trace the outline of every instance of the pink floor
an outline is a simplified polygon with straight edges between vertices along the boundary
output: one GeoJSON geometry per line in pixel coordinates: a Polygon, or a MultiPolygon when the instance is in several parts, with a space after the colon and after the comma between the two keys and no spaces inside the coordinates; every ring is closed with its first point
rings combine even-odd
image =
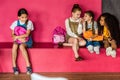
{"type": "MultiPolygon", "coordinates": [[[[117,58],[107,57],[105,54],[105,49],[102,48],[101,50],[101,54],[100,55],[92,54],[89,53],[86,48],[81,48],[79,52],[80,54],[85,60],[79,62],[75,62],[74,60],[74,56],[72,51],[70,47],[68,48],[58,48],[50,43],[36,43],[33,48],[32,48],[28,50],[29,52],[30,59],[32,63],[33,68],[33,72],[120,72],[120,49],[118,49],[117,58]]],[[[12,44],[10,43],[4,44],[6,43],[0,43],[0,72],[12,72],[11,54],[11,48],[12,44]]],[[[25,66],[26,68],[25,62],[20,52],[18,59],[18,64],[21,71],[21,72],[25,72],[26,71],[25,66]]]]}

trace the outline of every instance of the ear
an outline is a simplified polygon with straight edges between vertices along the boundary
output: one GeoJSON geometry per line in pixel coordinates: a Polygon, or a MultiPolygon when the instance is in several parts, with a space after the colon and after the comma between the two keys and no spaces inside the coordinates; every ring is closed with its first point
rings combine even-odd
{"type": "Polygon", "coordinates": [[[94,17],[90,17],[91,21],[93,18],[94,17]]]}
{"type": "Polygon", "coordinates": [[[72,12],[72,15],[74,15],[74,12],[72,12]]]}

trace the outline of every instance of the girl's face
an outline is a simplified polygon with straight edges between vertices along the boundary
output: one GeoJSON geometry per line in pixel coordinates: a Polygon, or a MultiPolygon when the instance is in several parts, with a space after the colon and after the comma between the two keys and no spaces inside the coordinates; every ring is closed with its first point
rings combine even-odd
{"type": "Polygon", "coordinates": [[[105,17],[102,17],[101,15],[100,21],[100,25],[103,26],[105,25],[105,17]]]}
{"type": "Polygon", "coordinates": [[[92,20],[92,17],[85,13],[84,16],[84,21],[88,21],[92,20]]]}
{"type": "Polygon", "coordinates": [[[79,19],[81,14],[81,13],[82,12],[77,10],[76,12],[72,12],[72,17],[75,19],[79,19]]]}
{"type": "Polygon", "coordinates": [[[22,22],[26,22],[28,18],[28,15],[26,14],[21,14],[21,16],[18,16],[18,19],[22,22]]]}

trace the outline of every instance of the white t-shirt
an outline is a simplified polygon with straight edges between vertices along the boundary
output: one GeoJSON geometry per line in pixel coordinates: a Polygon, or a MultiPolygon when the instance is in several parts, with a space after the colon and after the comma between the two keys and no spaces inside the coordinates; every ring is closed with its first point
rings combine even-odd
{"type": "Polygon", "coordinates": [[[82,24],[80,22],[81,18],[77,20],[74,20],[70,17],[71,18],[65,20],[65,22],[66,30],[68,35],[72,37],[76,37],[74,38],[78,37],[76,34],[71,31],[69,23],[69,19],[70,19],[71,22],[79,22],[78,29],[77,30],[78,34],[82,34],[83,30],[82,29],[82,24]]]}
{"type": "MultiPolygon", "coordinates": [[[[27,30],[29,30],[33,31],[34,29],[34,28],[33,24],[31,20],[28,20],[27,26],[27,30]]],[[[17,20],[15,21],[14,21],[10,27],[11,30],[14,30],[17,25],[18,20],[17,20]]],[[[26,24],[24,23],[19,20],[19,21],[21,25],[26,24]]]]}

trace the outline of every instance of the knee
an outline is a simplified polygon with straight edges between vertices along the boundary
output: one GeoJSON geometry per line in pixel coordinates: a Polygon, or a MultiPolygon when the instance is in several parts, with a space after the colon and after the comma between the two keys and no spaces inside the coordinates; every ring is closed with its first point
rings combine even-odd
{"type": "Polygon", "coordinates": [[[110,47],[109,44],[104,43],[104,47],[106,48],[110,47]]]}
{"type": "Polygon", "coordinates": [[[110,47],[110,45],[108,41],[103,41],[104,45],[105,48],[110,47]]]}
{"type": "Polygon", "coordinates": [[[73,44],[78,44],[78,39],[74,39],[73,44]]]}
{"type": "Polygon", "coordinates": [[[81,46],[85,46],[86,45],[86,41],[84,40],[82,41],[80,41],[79,44],[81,46]]]}

